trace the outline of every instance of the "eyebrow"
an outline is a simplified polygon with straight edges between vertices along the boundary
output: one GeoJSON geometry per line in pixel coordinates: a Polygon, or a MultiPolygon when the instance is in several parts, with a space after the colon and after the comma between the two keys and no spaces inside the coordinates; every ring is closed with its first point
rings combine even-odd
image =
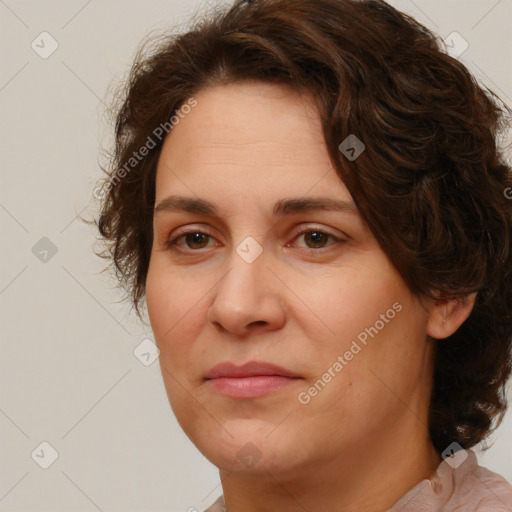
{"type": "MultiPolygon", "coordinates": [[[[273,216],[281,216],[304,212],[320,210],[342,212],[357,212],[357,208],[354,203],[327,197],[312,197],[308,198],[293,198],[281,199],[274,204],[273,211],[273,216]]],[[[219,216],[217,207],[212,203],[203,199],[180,196],[171,196],[162,199],[154,209],[155,214],[161,213],[165,211],[183,211],[187,212],[215,216],[219,216]]]]}

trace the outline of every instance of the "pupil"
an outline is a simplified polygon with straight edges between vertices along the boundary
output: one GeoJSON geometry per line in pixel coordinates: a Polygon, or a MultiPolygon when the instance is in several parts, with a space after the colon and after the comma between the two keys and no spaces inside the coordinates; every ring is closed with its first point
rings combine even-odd
{"type": "Polygon", "coordinates": [[[200,245],[205,246],[204,242],[206,241],[206,235],[205,235],[201,233],[193,233],[188,235],[188,241],[186,242],[191,242],[187,245],[200,245]]]}
{"type": "Polygon", "coordinates": [[[325,239],[324,241],[325,235],[325,234],[321,232],[317,232],[313,231],[306,235],[306,238],[309,238],[314,245],[315,243],[315,246],[320,245],[320,246],[324,245],[325,239]]]}

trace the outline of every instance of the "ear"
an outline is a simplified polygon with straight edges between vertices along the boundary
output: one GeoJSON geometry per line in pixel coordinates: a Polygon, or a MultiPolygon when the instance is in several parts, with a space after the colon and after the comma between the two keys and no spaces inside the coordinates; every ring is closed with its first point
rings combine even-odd
{"type": "Polygon", "coordinates": [[[439,298],[431,303],[428,316],[427,327],[427,335],[436,339],[443,339],[453,334],[469,316],[473,308],[477,293],[476,292],[451,299],[443,299],[439,298]]]}

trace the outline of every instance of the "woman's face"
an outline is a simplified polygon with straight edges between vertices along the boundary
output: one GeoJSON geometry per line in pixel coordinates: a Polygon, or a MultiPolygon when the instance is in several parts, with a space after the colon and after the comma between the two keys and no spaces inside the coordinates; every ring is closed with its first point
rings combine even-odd
{"type": "Polygon", "coordinates": [[[330,162],[312,97],[298,95],[286,86],[249,82],[204,90],[196,96],[197,105],[176,125],[165,141],[157,171],[153,246],[146,286],[148,312],[160,354],[163,377],[170,403],[182,428],[204,455],[219,467],[228,470],[290,474],[341,456],[346,463],[368,459],[385,445],[395,450],[411,439],[425,439],[432,367],[431,345],[425,342],[429,314],[417,297],[412,294],[363,221],[349,193],[330,162]],[[252,362],[270,363],[285,370],[259,366],[237,368],[252,362]],[[232,363],[233,367],[211,370],[221,363],[232,363]]]}

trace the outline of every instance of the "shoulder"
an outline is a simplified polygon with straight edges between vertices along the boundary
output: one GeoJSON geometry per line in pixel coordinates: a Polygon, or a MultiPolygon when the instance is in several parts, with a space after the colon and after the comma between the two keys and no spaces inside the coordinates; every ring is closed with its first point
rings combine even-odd
{"type": "Polygon", "coordinates": [[[221,495],[211,506],[204,511],[205,512],[226,512],[225,505],[223,497],[223,495],[221,495]]]}
{"type": "Polygon", "coordinates": [[[500,511],[507,512],[512,512],[512,487],[508,481],[500,475],[480,465],[476,461],[476,456],[470,452],[475,459],[475,462],[471,470],[466,472],[465,478],[460,482],[459,489],[459,495],[468,497],[468,502],[473,508],[474,512],[500,511]]]}
{"type": "Polygon", "coordinates": [[[401,498],[388,512],[512,512],[512,487],[502,476],[479,465],[475,453],[470,450],[460,450],[440,463],[435,475],[431,480],[423,480],[401,498]]]}

